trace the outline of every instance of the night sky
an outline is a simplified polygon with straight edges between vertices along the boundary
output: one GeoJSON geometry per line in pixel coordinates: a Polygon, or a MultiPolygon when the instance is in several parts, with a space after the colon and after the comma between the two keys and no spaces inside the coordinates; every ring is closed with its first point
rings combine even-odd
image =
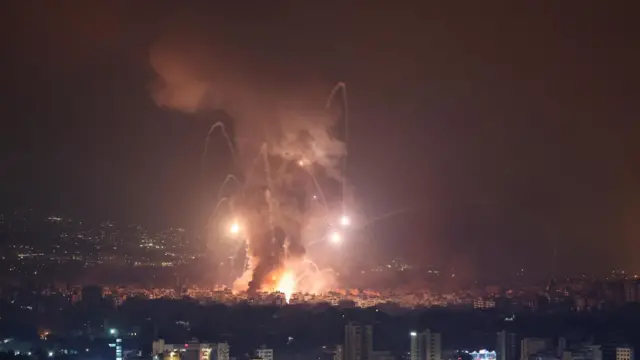
{"type": "Polygon", "coordinates": [[[418,2],[363,2],[317,1],[233,2],[141,1],[3,1],[1,6],[0,109],[0,205],[3,210],[31,207],[42,212],[85,219],[111,219],[158,229],[176,226],[199,228],[203,217],[203,187],[219,185],[228,170],[229,158],[223,138],[215,137],[210,161],[215,170],[203,180],[199,159],[208,127],[222,115],[212,112],[189,114],[157,107],[148,90],[156,75],[149,63],[149,47],[160,38],[173,37],[186,41],[227,65],[217,71],[236,71],[251,79],[261,79],[265,91],[321,84],[326,95],[337,81],[347,82],[350,116],[348,174],[367,213],[372,217],[400,208],[409,211],[376,224],[376,236],[367,247],[374,255],[397,255],[424,262],[488,272],[509,271],[521,267],[548,274],[555,242],[560,271],[602,271],[617,267],[640,271],[636,260],[640,250],[640,89],[640,27],[632,1],[459,2],[445,6],[418,2]]]}

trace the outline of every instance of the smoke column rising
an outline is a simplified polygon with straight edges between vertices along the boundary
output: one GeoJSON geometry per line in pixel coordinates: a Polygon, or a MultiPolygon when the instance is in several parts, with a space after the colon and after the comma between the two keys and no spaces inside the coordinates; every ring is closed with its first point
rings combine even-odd
{"type": "MultiPolygon", "coordinates": [[[[299,88],[271,86],[267,76],[249,81],[241,69],[235,70],[197,50],[184,48],[182,43],[166,41],[151,47],[150,64],[158,75],[151,87],[151,95],[158,106],[189,113],[207,109],[226,111],[234,121],[237,163],[243,184],[243,191],[229,197],[231,212],[240,216],[247,225],[243,235],[248,239],[251,277],[246,273],[238,282],[247,282],[249,291],[256,291],[263,287],[269,275],[282,269],[287,261],[302,260],[306,252],[304,244],[323,236],[327,227],[326,207],[316,201],[317,187],[310,175],[338,184],[344,181],[340,161],[346,152],[345,144],[334,137],[331,131],[335,121],[324,108],[322,93],[327,91],[326,87],[311,87],[305,84],[299,88]],[[303,170],[297,163],[301,161],[308,165],[303,170]]],[[[340,191],[328,203],[340,204],[340,191]]]]}

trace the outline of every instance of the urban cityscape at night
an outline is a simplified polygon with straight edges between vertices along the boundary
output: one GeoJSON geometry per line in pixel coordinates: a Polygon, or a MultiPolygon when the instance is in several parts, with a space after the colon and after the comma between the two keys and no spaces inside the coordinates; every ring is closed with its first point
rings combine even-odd
{"type": "Polygon", "coordinates": [[[54,356],[84,356],[82,348],[102,357],[108,356],[116,339],[121,339],[129,357],[139,357],[156,336],[164,342],[158,353],[165,356],[185,350],[182,343],[189,344],[189,349],[226,349],[222,357],[233,357],[237,348],[248,353],[262,341],[277,349],[277,357],[315,356],[336,357],[348,350],[332,330],[318,338],[300,329],[296,317],[304,315],[319,326],[330,327],[337,322],[351,320],[344,331],[362,331],[354,321],[389,326],[376,344],[386,344],[385,351],[371,350],[371,357],[390,358],[415,356],[416,351],[433,351],[436,358],[467,358],[475,360],[495,360],[501,346],[515,346],[516,333],[535,334],[530,326],[541,326],[552,334],[568,332],[563,344],[549,338],[523,338],[533,355],[569,352],[608,351],[609,343],[580,342],[577,348],[567,347],[569,335],[581,337],[580,324],[600,321],[601,316],[639,316],[640,282],[635,275],[619,270],[600,276],[586,274],[545,279],[529,278],[523,269],[515,269],[511,275],[493,282],[471,278],[458,282],[461,276],[447,270],[394,258],[370,268],[352,269],[351,287],[334,288],[322,293],[294,293],[288,303],[280,292],[260,292],[254,297],[216,282],[217,273],[207,272],[216,256],[199,238],[180,228],[151,233],[140,226],[123,226],[107,221],[91,224],[61,216],[35,217],[32,210],[2,215],[2,288],[0,318],[5,334],[4,350],[19,353],[53,352],[54,356]],[[409,331],[412,349],[408,354],[400,353],[406,333],[394,333],[402,328],[421,329],[425,321],[444,333],[409,331]],[[259,331],[263,326],[272,330],[240,339],[231,331],[259,331]],[[431,341],[432,334],[437,334],[437,350],[418,349],[431,341]],[[199,343],[194,336],[219,339],[220,343],[199,343]],[[470,330],[470,335],[459,334],[457,326],[470,330]],[[19,335],[29,338],[37,334],[37,340],[17,340],[19,335]],[[166,341],[179,342],[179,348],[174,350],[166,341]],[[228,321],[211,326],[219,316],[228,321]],[[515,341],[512,345],[501,345],[500,341],[515,341]],[[367,281],[369,288],[357,286],[367,281]],[[420,277],[420,282],[407,280],[420,277]]]}
{"type": "MultiPolygon", "coordinates": [[[[170,229],[153,233],[138,225],[119,226],[115,222],[106,221],[92,224],[58,216],[35,218],[32,209],[1,216],[0,231],[3,242],[1,265],[3,276],[7,284],[54,285],[46,288],[76,300],[80,297],[82,287],[98,284],[103,286],[103,295],[111,297],[116,304],[121,304],[126,298],[137,297],[149,299],[170,298],[179,299],[185,296],[197,300],[218,302],[230,305],[245,301],[266,305],[282,305],[284,298],[277,292],[259,292],[260,297],[250,298],[246,292],[233,291],[224,281],[229,270],[229,260],[216,256],[216,249],[208,246],[205,240],[182,229],[170,229]]],[[[448,307],[488,309],[498,307],[507,312],[551,306],[579,311],[597,308],[618,306],[636,301],[640,295],[640,281],[636,275],[617,268],[606,274],[579,274],[558,276],[548,278],[527,276],[525,269],[512,269],[511,274],[495,279],[456,273],[455,268],[443,269],[424,263],[414,264],[399,258],[388,258],[373,266],[348,268],[343,279],[339,277],[335,287],[321,293],[294,293],[289,303],[329,304],[364,308],[392,303],[405,308],[430,307],[448,307]]]]}
{"type": "Polygon", "coordinates": [[[640,345],[640,197],[639,46],[640,25],[632,1],[478,2],[350,2],[325,0],[250,2],[144,0],[42,1],[8,0],[0,3],[0,122],[0,360],[633,360],[640,345]]]}

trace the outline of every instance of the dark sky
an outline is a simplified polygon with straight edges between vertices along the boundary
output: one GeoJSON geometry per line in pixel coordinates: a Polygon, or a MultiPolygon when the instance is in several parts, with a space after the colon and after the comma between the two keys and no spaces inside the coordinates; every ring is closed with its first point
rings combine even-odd
{"type": "MultiPolygon", "coordinates": [[[[155,76],[148,59],[149,46],[161,37],[188,38],[250,75],[268,74],[274,88],[303,84],[307,78],[319,83],[347,82],[351,117],[348,174],[370,216],[404,207],[412,211],[377,224],[374,249],[385,253],[388,249],[424,262],[467,264],[474,271],[512,269],[520,266],[539,272],[548,271],[554,241],[557,245],[561,270],[633,269],[640,249],[640,126],[638,122],[640,90],[640,26],[632,1],[551,1],[457,2],[447,5],[431,5],[427,2],[376,2],[305,1],[233,2],[143,1],[3,1],[1,6],[0,111],[0,198],[4,209],[27,207],[89,219],[113,219],[146,224],[151,227],[197,226],[202,214],[202,181],[199,158],[205,133],[217,115],[206,113],[190,115],[156,107],[148,89],[155,76]]],[[[212,148],[219,171],[206,181],[218,185],[229,164],[221,138],[212,148]]]]}

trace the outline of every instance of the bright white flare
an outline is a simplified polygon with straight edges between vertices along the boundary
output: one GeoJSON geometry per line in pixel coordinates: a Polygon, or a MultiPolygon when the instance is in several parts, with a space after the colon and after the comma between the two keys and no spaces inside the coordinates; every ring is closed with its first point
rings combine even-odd
{"type": "Polygon", "coordinates": [[[344,227],[348,227],[351,223],[350,218],[346,215],[342,215],[340,218],[340,224],[344,227]]]}
{"type": "Polygon", "coordinates": [[[232,223],[229,229],[229,232],[234,235],[239,233],[240,229],[239,223],[235,222],[233,223],[232,223]]]}
{"type": "Polygon", "coordinates": [[[342,240],[342,236],[339,232],[335,231],[330,234],[329,238],[331,241],[332,242],[336,244],[341,242],[342,240]]]}
{"type": "Polygon", "coordinates": [[[282,274],[282,276],[277,285],[276,290],[284,294],[286,302],[289,303],[291,296],[294,292],[296,283],[295,276],[292,271],[287,271],[282,274]]]}

